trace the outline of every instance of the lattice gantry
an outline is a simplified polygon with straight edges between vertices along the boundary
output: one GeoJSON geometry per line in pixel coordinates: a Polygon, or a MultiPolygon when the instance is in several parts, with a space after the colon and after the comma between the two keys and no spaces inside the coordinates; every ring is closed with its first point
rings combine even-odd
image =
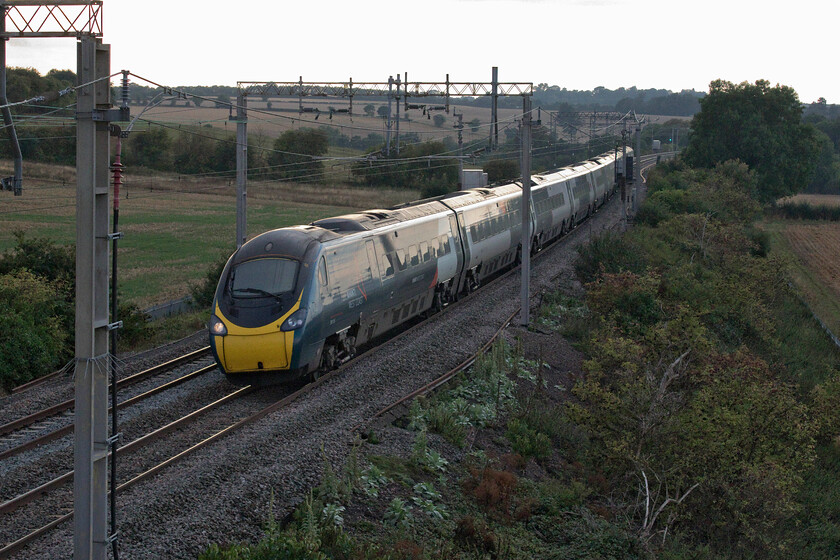
{"type": "Polygon", "coordinates": [[[0,3],[3,10],[3,27],[0,33],[0,38],[25,37],[29,38],[50,37],[75,37],[86,36],[99,37],[103,36],[102,13],[102,0],[90,0],[57,1],[48,3],[29,0],[8,0],[0,3]]]}

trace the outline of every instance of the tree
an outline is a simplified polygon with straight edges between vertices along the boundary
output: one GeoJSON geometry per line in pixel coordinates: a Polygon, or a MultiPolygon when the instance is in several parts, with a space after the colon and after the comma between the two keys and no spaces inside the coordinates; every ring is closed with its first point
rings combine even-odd
{"type": "Polygon", "coordinates": [[[389,112],[388,107],[387,105],[380,105],[377,110],[377,114],[384,119],[385,118],[387,118],[389,112]]]}
{"type": "Polygon", "coordinates": [[[689,165],[710,168],[719,163],[732,159],[740,159],[756,172],[759,185],[758,198],[765,203],[800,191],[808,184],[815,165],[819,147],[813,127],[803,124],[801,106],[796,91],[786,86],[770,87],[768,80],[759,80],[752,84],[745,82],[737,85],[723,80],[715,80],[710,85],[709,95],[700,100],[701,109],[692,120],[693,135],[684,156],[689,165]]]}
{"type": "Polygon", "coordinates": [[[433,118],[434,125],[439,128],[442,127],[445,121],[445,117],[444,116],[440,114],[436,114],[433,118]]]}
{"type": "Polygon", "coordinates": [[[519,165],[517,161],[513,160],[498,159],[494,159],[487,162],[483,167],[484,172],[488,173],[488,182],[493,183],[504,181],[516,180],[520,176],[519,165]]]}
{"type": "Polygon", "coordinates": [[[479,129],[481,125],[481,121],[477,118],[475,118],[468,122],[470,129],[473,133],[475,133],[479,132],[479,129]]]}
{"type": "Polygon", "coordinates": [[[311,156],[322,156],[326,154],[329,146],[328,134],[320,130],[306,128],[298,130],[289,130],[280,135],[274,143],[274,151],[268,158],[270,166],[274,167],[271,173],[275,178],[307,182],[317,182],[323,179],[324,166],[323,162],[311,156]]]}
{"type": "Polygon", "coordinates": [[[365,105],[363,109],[366,116],[371,117],[373,117],[375,112],[375,107],[374,105],[369,103],[365,105]]]}
{"type": "Polygon", "coordinates": [[[171,169],[173,164],[172,155],[172,138],[166,129],[158,127],[132,133],[129,137],[125,151],[125,165],[147,167],[166,171],[171,169]]]}

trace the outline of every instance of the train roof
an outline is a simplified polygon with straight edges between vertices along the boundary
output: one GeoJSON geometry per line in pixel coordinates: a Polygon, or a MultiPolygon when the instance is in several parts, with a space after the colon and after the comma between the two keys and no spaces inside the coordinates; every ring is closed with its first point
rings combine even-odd
{"type": "Polygon", "coordinates": [[[439,202],[440,197],[418,201],[386,209],[375,209],[323,219],[315,221],[310,225],[329,230],[339,236],[347,235],[363,231],[375,230],[390,225],[437,214],[446,210],[445,206],[439,202]]]}

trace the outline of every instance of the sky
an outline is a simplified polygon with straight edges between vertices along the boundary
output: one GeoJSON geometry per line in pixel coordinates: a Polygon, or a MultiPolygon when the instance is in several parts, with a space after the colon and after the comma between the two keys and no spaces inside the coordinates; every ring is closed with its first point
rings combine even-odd
{"type": "MultiPolygon", "coordinates": [[[[272,82],[306,81],[311,82],[380,82],[406,72],[410,81],[430,82],[443,81],[448,73],[452,82],[490,82],[492,66],[499,67],[499,81],[545,83],[569,89],[635,87],[708,91],[709,82],[719,78],[734,82],[762,80],[793,87],[805,103],[824,97],[831,103],[840,103],[840,78],[836,74],[836,21],[840,11],[834,0],[705,0],[699,3],[680,0],[429,0],[411,3],[376,0],[241,0],[237,2],[160,0],[103,0],[103,42],[111,44],[111,71],[125,70],[163,85],[236,85],[237,81],[272,82]]],[[[51,68],[76,69],[74,39],[11,39],[7,44],[7,65],[34,68],[45,74],[51,68]]]]}

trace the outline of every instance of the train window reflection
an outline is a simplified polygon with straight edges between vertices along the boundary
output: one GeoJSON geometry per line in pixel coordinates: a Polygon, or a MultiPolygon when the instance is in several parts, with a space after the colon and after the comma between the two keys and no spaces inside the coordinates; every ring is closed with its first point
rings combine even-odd
{"type": "Polygon", "coordinates": [[[276,258],[266,258],[249,261],[238,265],[233,271],[231,287],[232,294],[236,297],[263,297],[277,295],[293,291],[298,270],[298,262],[293,260],[276,258]]]}

